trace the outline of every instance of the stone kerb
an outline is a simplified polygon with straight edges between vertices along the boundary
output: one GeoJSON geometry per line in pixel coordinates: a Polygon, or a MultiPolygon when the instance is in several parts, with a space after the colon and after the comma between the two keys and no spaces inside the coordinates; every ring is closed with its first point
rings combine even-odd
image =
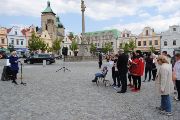
{"type": "Polygon", "coordinates": [[[98,57],[96,56],[66,56],[64,61],[67,62],[75,62],[88,61],[97,61],[98,59],[98,57]]]}

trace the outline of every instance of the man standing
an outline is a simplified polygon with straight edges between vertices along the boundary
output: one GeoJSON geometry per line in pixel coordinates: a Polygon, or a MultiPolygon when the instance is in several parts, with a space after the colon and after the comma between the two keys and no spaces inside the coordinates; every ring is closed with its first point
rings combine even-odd
{"type": "Polygon", "coordinates": [[[98,65],[99,63],[99,69],[101,69],[102,63],[102,53],[100,51],[99,56],[99,60],[98,65]]]}
{"type": "Polygon", "coordinates": [[[173,72],[175,73],[176,79],[176,87],[178,95],[179,96],[175,99],[178,101],[180,101],[180,53],[177,53],[175,56],[176,62],[174,66],[174,71],[173,72]]]}
{"type": "Polygon", "coordinates": [[[119,75],[119,78],[121,82],[122,86],[121,91],[116,92],[118,93],[125,93],[127,89],[127,79],[128,65],[128,56],[124,53],[122,52],[124,51],[119,51],[119,55],[117,63],[117,67],[119,75]]]}

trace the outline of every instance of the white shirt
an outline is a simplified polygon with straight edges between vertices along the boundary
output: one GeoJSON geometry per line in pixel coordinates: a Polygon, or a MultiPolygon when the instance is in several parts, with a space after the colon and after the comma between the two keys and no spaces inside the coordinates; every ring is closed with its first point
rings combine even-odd
{"type": "Polygon", "coordinates": [[[176,62],[174,66],[174,72],[175,70],[177,80],[180,80],[180,60],[176,62]]]}

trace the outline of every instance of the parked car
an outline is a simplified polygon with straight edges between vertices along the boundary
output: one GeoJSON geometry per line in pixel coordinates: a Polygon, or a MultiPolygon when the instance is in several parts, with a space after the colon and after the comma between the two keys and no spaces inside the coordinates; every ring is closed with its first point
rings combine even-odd
{"type": "Polygon", "coordinates": [[[52,58],[50,54],[35,54],[32,56],[27,57],[24,61],[24,63],[30,64],[37,63],[43,63],[43,60],[46,60],[46,64],[50,64],[55,63],[55,59],[53,56],[52,58]]]}

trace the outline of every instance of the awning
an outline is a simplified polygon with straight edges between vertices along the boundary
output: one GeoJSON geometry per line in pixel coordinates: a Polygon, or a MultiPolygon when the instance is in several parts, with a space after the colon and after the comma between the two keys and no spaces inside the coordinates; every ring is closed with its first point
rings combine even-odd
{"type": "Polygon", "coordinates": [[[25,52],[29,50],[26,48],[15,48],[16,51],[21,52],[25,52]]]}

